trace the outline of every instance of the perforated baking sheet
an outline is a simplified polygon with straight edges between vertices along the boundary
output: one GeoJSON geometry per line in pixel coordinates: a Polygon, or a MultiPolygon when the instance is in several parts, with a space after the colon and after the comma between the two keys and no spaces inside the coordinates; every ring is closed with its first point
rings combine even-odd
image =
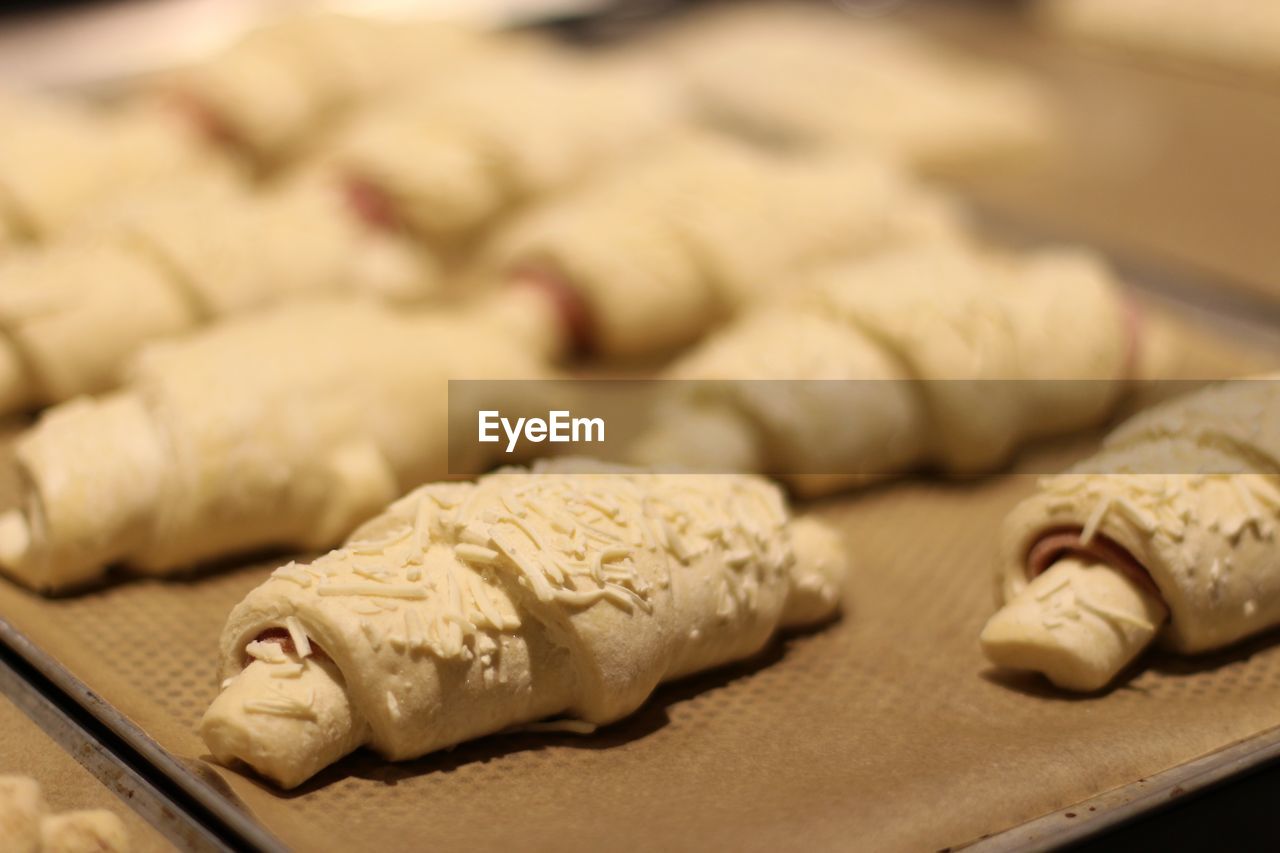
{"type": "MultiPolygon", "coordinates": [[[[206,805],[258,844],[308,849],[439,847],[546,849],[810,848],[939,849],[968,843],[1043,818],[1025,831],[1078,833],[1137,806],[1150,807],[1137,795],[1161,773],[1188,774],[1188,764],[1280,727],[1280,651],[1268,637],[1215,656],[1186,660],[1157,656],[1122,687],[1098,699],[1067,698],[1032,678],[1003,678],[992,672],[979,654],[975,636],[994,606],[993,535],[1005,513],[1034,487],[1034,476],[1014,473],[976,483],[910,481],[806,508],[836,522],[856,562],[841,622],[780,643],[757,661],[665,687],[634,717],[585,738],[566,735],[496,736],[413,762],[390,765],[364,753],[345,760],[296,792],[283,795],[247,776],[207,764],[194,725],[215,692],[216,639],[226,612],[279,561],[185,579],[121,581],[79,597],[46,601],[0,581],[0,627],[6,639],[206,805]]],[[[1083,439],[1026,455],[1024,470],[1051,471],[1094,446],[1083,439]]],[[[1202,346],[1195,363],[1210,367],[1222,354],[1202,346]]],[[[1266,754],[1266,737],[1243,750],[1245,756],[1266,754]]]]}

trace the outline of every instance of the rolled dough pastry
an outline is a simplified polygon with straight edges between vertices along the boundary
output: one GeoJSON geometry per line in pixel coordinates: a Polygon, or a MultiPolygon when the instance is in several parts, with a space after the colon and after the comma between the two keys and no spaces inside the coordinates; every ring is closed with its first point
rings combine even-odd
{"type": "Polygon", "coordinates": [[[275,303],[307,297],[351,293],[394,302],[419,301],[434,292],[437,281],[431,259],[400,238],[362,225],[335,188],[309,181],[256,195],[222,181],[186,179],[173,181],[167,187],[133,195],[86,217],[74,233],[40,248],[16,253],[0,263],[0,411],[7,412],[113,388],[126,361],[147,342],[190,331],[204,324],[275,303]]]}
{"type": "Polygon", "coordinates": [[[42,241],[63,232],[96,206],[122,195],[188,175],[210,173],[226,178],[234,174],[229,163],[168,111],[143,104],[111,110],[55,96],[1,95],[0,100],[0,232],[12,235],[15,241],[42,241]]]}
{"type": "Polygon", "coordinates": [[[520,218],[484,252],[484,264],[512,283],[543,289],[560,304],[579,305],[581,345],[607,356],[648,355],[688,344],[715,325],[770,292],[776,292],[810,268],[892,244],[959,239],[959,217],[947,199],[915,183],[877,157],[787,157],[711,134],[686,134],[657,147],[646,156],[520,218]]]}
{"type": "Polygon", "coordinates": [[[0,774],[0,848],[9,853],[126,853],[130,848],[124,825],[114,813],[106,810],[88,810],[49,814],[39,784],[29,777],[0,774]]]}
{"type": "Polygon", "coordinates": [[[867,147],[900,157],[916,166],[933,167],[980,159],[992,159],[1039,150],[1052,138],[1053,116],[1047,94],[1030,78],[1014,68],[962,53],[883,18],[873,20],[841,8],[840,4],[771,3],[729,4],[692,18],[657,40],[656,46],[690,85],[696,105],[711,119],[775,142],[815,146],[867,147]]]}
{"type": "Polygon", "coordinates": [[[816,272],[789,300],[760,307],[681,358],[665,374],[672,380],[702,380],[677,389],[633,450],[635,459],[649,464],[691,466],[710,471],[769,471],[803,492],[828,492],[930,463],[958,476],[980,473],[1005,462],[1019,444],[1032,438],[1081,428],[1104,419],[1120,396],[1134,345],[1125,305],[1110,274],[1093,255],[1068,251],[1044,251],[1023,255],[996,255],[958,244],[890,249],[861,261],[816,272]]]}
{"type": "Polygon", "coordinates": [[[1038,492],[1015,509],[1004,524],[999,568],[1003,606],[982,633],[984,652],[997,665],[1041,671],[1063,688],[1094,691],[1112,682],[1124,666],[1154,640],[1180,653],[1197,653],[1219,648],[1280,624],[1280,572],[1275,571],[1276,531],[1280,508],[1280,375],[1225,383],[1150,410],[1121,426],[1106,440],[1100,453],[1064,474],[1043,479],[1038,492]],[[1108,581],[1082,578],[1081,564],[1108,581]]]}
{"type": "Polygon", "coordinates": [[[683,117],[683,101],[671,77],[658,67],[632,61],[533,54],[510,57],[362,113],[331,139],[317,155],[319,162],[345,176],[352,193],[373,217],[409,229],[443,252],[471,239],[514,206],[563,188],[607,163],[642,149],[683,117]]]}
{"type": "Polygon", "coordinates": [[[1102,0],[1040,0],[1035,8],[1041,21],[1048,27],[1081,37],[1144,53],[1158,54],[1261,75],[1280,82],[1280,6],[1255,0],[1221,0],[1212,4],[1193,0],[1127,0],[1121,3],[1102,0]]]}
{"type": "Polygon", "coordinates": [[[781,628],[816,623],[834,614],[844,571],[843,551],[833,532],[817,521],[790,518],[778,489],[758,478],[735,476],[656,475],[569,460],[524,469],[507,469],[470,483],[433,484],[414,491],[356,532],[345,546],[307,565],[288,564],[246,597],[233,611],[222,633],[223,690],[202,719],[201,735],[219,763],[243,762],[284,788],[293,787],[363,744],[390,760],[410,759],[479,736],[549,717],[567,716],[566,727],[588,731],[636,711],[660,682],[752,656],[781,628]]]}
{"type": "Polygon", "coordinates": [[[522,45],[525,39],[429,20],[380,21],[372,18],[329,14],[300,14],[254,31],[227,50],[202,63],[156,82],[155,93],[178,106],[207,134],[265,166],[277,165],[304,152],[319,132],[354,108],[409,87],[428,89],[443,80],[470,74],[522,45]]]}
{"type": "Polygon", "coordinates": [[[21,507],[0,517],[0,565],[14,578],[36,589],[55,590],[94,581],[117,561],[143,573],[164,574],[210,558],[264,547],[329,548],[407,487],[478,464],[480,459],[448,458],[447,380],[540,377],[539,359],[500,331],[477,319],[439,313],[395,314],[363,301],[332,301],[290,306],[218,326],[202,334],[148,348],[136,360],[122,389],[97,399],[83,398],[52,408],[17,441],[15,454],[23,486],[21,507]]]}

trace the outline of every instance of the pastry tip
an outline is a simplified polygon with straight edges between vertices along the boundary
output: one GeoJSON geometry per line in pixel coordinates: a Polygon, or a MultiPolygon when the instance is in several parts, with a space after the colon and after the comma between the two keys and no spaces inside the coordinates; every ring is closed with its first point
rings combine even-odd
{"type": "Polygon", "coordinates": [[[0,567],[15,568],[24,562],[31,546],[31,531],[24,514],[16,508],[0,513],[0,567]]]}
{"type": "Polygon", "coordinates": [[[1002,607],[985,625],[980,638],[984,655],[993,663],[1006,669],[1038,671],[1060,688],[1091,693],[1109,686],[1126,666],[1151,644],[1168,613],[1162,600],[1123,573],[1105,564],[1069,557],[1057,562],[1002,607]]]}

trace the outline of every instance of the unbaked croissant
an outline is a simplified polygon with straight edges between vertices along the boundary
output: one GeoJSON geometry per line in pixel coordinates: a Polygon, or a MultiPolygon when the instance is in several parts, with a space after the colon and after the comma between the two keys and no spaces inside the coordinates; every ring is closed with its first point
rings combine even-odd
{"type": "Polygon", "coordinates": [[[9,853],[126,853],[130,848],[125,828],[119,817],[110,811],[99,809],[49,814],[39,783],[28,777],[4,774],[0,779],[0,848],[9,853]]]}
{"type": "Polygon", "coordinates": [[[335,301],[291,306],[218,326],[202,334],[148,348],[136,360],[122,389],[97,399],[82,398],[53,408],[17,440],[15,453],[23,487],[21,507],[0,516],[0,566],[17,580],[40,590],[62,589],[101,578],[109,564],[120,562],[142,573],[161,574],[210,558],[263,547],[328,548],[410,486],[444,475],[452,468],[476,471],[481,460],[448,456],[447,379],[535,378],[541,360],[521,343],[475,318],[437,314],[392,313],[364,301],[335,301]]]}
{"type": "Polygon", "coordinates": [[[7,412],[105,390],[116,385],[122,365],[144,344],[249,310],[292,299],[350,292],[399,303],[418,300],[433,292],[437,280],[431,258],[396,236],[363,225],[335,189],[310,180],[254,195],[225,181],[177,180],[167,188],[139,194],[87,217],[73,235],[0,261],[0,411],[7,412]]]}
{"type": "Polygon", "coordinates": [[[180,108],[203,132],[262,165],[276,165],[302,153],[326,127],[353,109],[406,88],[428,89],[444,80],[473,73],[510,52],[522,49],[523,39],[430,20],[382,21],[354,16],[313,14],[295,16],[251,32],[230,48],[197,65],[161,79],[151,88],[180,108]]]}
{"type": "Polygon", "coordinates": [[[1039,671],[1060,687],[1084,692],[1104,688],[1153,641],[1185,654],[1217,649],[1280,624],[1280,573],[1277,569],[1276,532],[1280,510],[1280,375],[1217,385],[1142,413],[1111,433],[1098,454],[1063,474],[1042,479],[1038,492],[1018,506],[1004,523],[999,567],[1003,605],[981,633],[986,657],[999,666],[1039,671]]]}
{"type": "Polygon", "coordinates": [[[649,474],[568,461],[522,470],[509,468],[471,483],[434,484],[414,491],[356,532],[345,546],[305,566],[291,562],[235,607],[221,635],[223,690],[202,719],[201,733],[214,758],[224,764],[243,762],[284,788],[292,788],[363,744],[391,760],[409,759],[479,736],[558,715],[570,729],[587,731],[636,711],[660,682],[751,656],[780,628],[816,623],[834,614],[845,565],[833,531],[812,519],[791,520],[777,488],[755,477],[649,474]]]}
{"type": "Polygon", "coordinates": [[[712,327],[765,295],[778,292],[809,268],[893,244],[959,239],[959,216],[946,198],[920,186],[879,158],[845,156],[792,158],[709,134],[688,134],[659,146],[645,157],[523,217],[485,251],[483,263],[512,284],[536,288],[561,307],[580,347],[616,357],[649,354],[688,344],[712,327]]]}
{"type": "Polygon", "coordinates": [[[718,333],[675,363],[664,376],[674,380],[695,380],[670,392],[650,429],[632,449],[634,459],[651,464],[674,464],[712,471],[769,471],[803,492],[824,492],[929,464],[961,476],[986,471],[1006,461],[1017,445],[1033,437],[1079,429],[1103,420],[1118,399],[1134,353],[1133,333],[1124,301],[1108,271],[1091,254],[1048,250],[1021,256],[988,254],[962,245],[940,245],[898,248],[813,274],[792,299],[763,307],[718,333]]]}
{"type": "Polygon", "coordinates": [[[870,20],[833,4],[774,3],[732,4],[692,18],[656,39],[656,48],[689,85],[695,104],[710,118],[773,142],[821,147],[867,146],[926,168],[1037,151],[1051,139],[1053,123],[1050,98],[1034,80],[1013,67],[969,55],[888,20],[870,20]]]}
{"type": "MultiPolygon", "coordinates": [[[[0,97],[0,233],[14,246],[47,240],[75,224],[94,207],[119,196],[188,176],[208,174],[225,178],[235,176],[231,164],[169,111],[142,104],[112,110],[62,98],[4,95],[0,97]]],[[[7,241],[0,235],[0,250],[7,241]]]]}
{"type": "Polygon", "coordinates": [[[511,208],[570,185],[608,163],[642,149],[683,118],[683,101],[671,78],[656,67],[627,60],[586,59],[536,54],[511,57],[359,114],[320,149],[314,165],[343,175],[354,200],[371,220],[395,224],[430,241],[441,252],[473,239],[511,208]]]}

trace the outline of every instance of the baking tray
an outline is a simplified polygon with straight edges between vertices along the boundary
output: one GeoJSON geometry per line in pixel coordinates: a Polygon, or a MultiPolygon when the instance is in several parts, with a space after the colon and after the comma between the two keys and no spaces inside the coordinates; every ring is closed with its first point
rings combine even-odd
{"type": "MultiPolygon", "coordinates": [[[[31,694],[30,689],[14,671],[0,662],[0,733],[0,773],[30,776],[40,783],[48,807],[54,812],[90,809],[107,809],[118,815],[124,822],[134,853],[159,853],[177,848],[136,810],[142,796],[110,755],[99,749],[95,743],[75,733],[73,727],[47,706],[42,698],[31,694]],[[109,788],[104,779],[115,779],[118,783],[109,788]],[[31,717],[32,712],[42,717],[39,724],[31,717]]],[[[166,826],[172,838],[180,839],[187,849],[215,849],[204,843],[200,831],[185,830],[172,820],[166,826]]],[[[165,815],[148,810],[152,800],[142,806],[157,823],[165,823],[165,815]]]]}
{"type": "MultiPolygon", "coordinates": [[[[46,600],[0,581],[0,637],[250,844],[267,849],[463,847],[470,849],[812,849],[943,849],[979,841],[1002,849],[1076,838],[1271,757],[1280,742],[1280,653],[1269,637],[1219,655],[1189,660],[1157,657],[1121,687],[1100,698],[1080,699],[1054,692],[1035,679],[993,674],[979,653],[975,637],[994,606],[993,535],[1006,511],[1034,488],[1035,473],[1056,470],[1096,445],[1090,436],[1029,452],[1017,470],[992,479],[961,483],[912,480],[807,508],[837,523],[856,562],[839,623],[776,644],[758,660],[664,687],[635,715],[590,737],[521,734],[492,737],[410,763],[387,764],[366,753],[350,757],[294,793],[281,794],[254,779],[207,763],[194,725],[216,691],[216,645],[224,615],[279,559],[183,579],[118,581],[82,596],[46,600]]],[[[1202,367],[1241,362],[1217,346],[1189,340],[1193,361],[1202,367]]]]}
{"type": "MultiPolygon", "coordinates": [[[[637,715],[588,737],[520,734],[489,738],[416,761],[392,765],[358,753],[290,795],[206,762],[194,725],[215,693],[217,636],[226,613],[281,560],[224,567],[227,571],[183,579],[121,581],[76,598],[42,600],[0,579],[0,639],[244,840],[259,849],[421,848],[518,849],[948,849],[971,844],[998,851],[1073,841],[1268,760],[1280,751],[1280,651],[1268,637],[1218,655],[1190,660],[1157,657],[1124,686],[1098,699],[1067,698],[1030,679],[1001,679],[981,659],[975,637],[994,605],[993,534],[1004,514],[1035,486],[1033,474],[1065,465],[1094,446],[1088,438],[1028,453],[1018,471],[980,482],[948,483],[914,480],[808,508],[838,524],[857,563],[845,597],[845,618],[821,631],[785,639],[755,661],[663,687],[637,715]]],[[[1268,299],[1280,261],[1269,238],[1276,211],[1246,197],[1243,234],[1203,228],[1182,202],[1201,191],[1195,180],[1141,200],[1090,195],[1097,183],[1059,164],[1058,171],[964,178],[969,191],[1020,221],[1044,220],[1052,231],[1104,235],[1103,242],[1205,271],[1203,281],[1268,299]]],[[[1251,372],[1261,365],[1209,343],[1188,343],[1208,374],[1251,372]]],[[[1063,75],[1079,97],[1109,88],[1117,71],[1047,71],[1063,75]]],[[[1248,134],[1232,168],[1269,167],[1254,189],[1267,194],[1273,167],[1248,134]]],[[[1130,69],[1129,95],[1171,85],[1130,69]]],[[[1228,100],[1233,130],[1257,102],[1228,100]]],[[[969,18],[954,31],[980,45],[994,30],[971,31],[969,18]]],[[[1072,54],[1027,63],[1076,63],[1072,54]]]]}

